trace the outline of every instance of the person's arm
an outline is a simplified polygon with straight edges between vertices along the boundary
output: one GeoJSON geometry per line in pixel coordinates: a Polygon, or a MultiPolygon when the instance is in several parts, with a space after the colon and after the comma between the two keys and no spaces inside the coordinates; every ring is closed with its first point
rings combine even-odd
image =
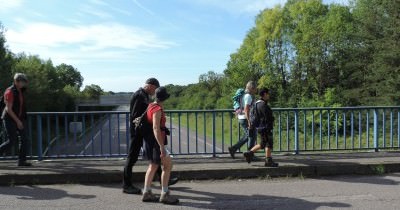
{"type": "Polygon", "coordinates": [[[164,143],[165,139],[163,137],[161,127],[161,110],[157,111],[158,112],[153,113],[153,129],[154,135],[156,139],[158,144],[159,144],[161,153],[161,158],[164,157],[165,157],[165,150],[164,143]]]}
{"type": "Polygon", "coordinates": [[[13,101],[11,100],[6,100],[5,102],[6,106],[5,109],[7,113],[14,121],[17,125],[18,129],[22,130],[24,127],[22,122],[21,121],[14,112],[12,108],[13,104],[13,101]]]}
{"type": "Polygon", "coordinates": [[[245,105],[244,109],[244,113],[246,118],[248,122],[248,127],[250,128],[251,127],[250,118],[250,105],[248,104],[246,105],[245,105]]]}

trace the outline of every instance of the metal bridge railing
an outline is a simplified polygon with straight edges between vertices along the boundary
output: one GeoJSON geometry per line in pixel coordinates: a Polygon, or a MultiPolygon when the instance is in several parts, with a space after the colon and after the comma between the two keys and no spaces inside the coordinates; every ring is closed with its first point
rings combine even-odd
{"type": "MultiPolygon", "coordinates": [[[[346,107],[344,108],[281,108],[273,109],[275,118],[273,134],[274,138],[274,152],[292,152],[297,154],[306,151],[368,150],[393,149],[400,149],[400,107],[346,107]]],[[[30,157],[38,160],[56,158],[91,157],[125,157],[130,143],[129,120],[129,113],[124,111],[107,111],[105,112],[62,112],[54,113],[38,112],[28,113],[29,153],[30,157]]],[[[171,134],[168,138],[168,145],[173,155],[184,155],[201,154],[214,156],[227,153],[228,147],[236,143],[241,135],[241,131],[232,110],[182,110],[178,111],[166,111],[167,117],[167,126],[171,129],[171,134]]],[[[0,158],[16,158],[14,150],[5,157],[0,158]]]]}

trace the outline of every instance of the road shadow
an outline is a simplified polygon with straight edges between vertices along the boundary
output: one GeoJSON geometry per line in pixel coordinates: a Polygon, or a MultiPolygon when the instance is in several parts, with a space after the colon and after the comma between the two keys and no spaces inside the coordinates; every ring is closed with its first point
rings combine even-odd
{"type": "Polygon", "coordinates": [[[184,187],[174,187],[174,190],[190,194],[193,194],[193,196],[177,196],[181,199],[180,206],[204,209],[283,209],[281,210],[289,209],[287,210],[297,209],[312,210],[317,209],[321,207],[338,208],[351,208],[350,204],[338,202],[313,202],[301,199],[296,198],[262,195],[257,194],[253,195],[235,195],[229,194],[208,192],[202,191],[197,191],[190,188],[184,187]],[[199,202],[193,202],[182,200],[183,199],[198,201],[199,202]]]}
{"type": "Polygon", "coordinates": [[[0,187],[0,195],[11,195],[15,196],[19,199],[24,200],[57,200],[65,198],[84,199],[92,199],[96,197],[95,195],[70,194],[66,191],[62,190],[49,188],[34,186],[18,186],[14,187],[0,187]]]}

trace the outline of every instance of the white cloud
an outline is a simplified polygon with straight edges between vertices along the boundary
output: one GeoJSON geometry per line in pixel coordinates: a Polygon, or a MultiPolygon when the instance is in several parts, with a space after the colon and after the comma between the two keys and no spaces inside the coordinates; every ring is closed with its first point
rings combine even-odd
{"type": "Polygon", "coordinates": [[[62,26],[46,23],[31,23],[23,26],[21,30],[9,29],[6,33],[7,43],[13,52],[17,53],[23,51],[29,53],[38,54],[44,58],[50,58],[55,61],[64,62],[80,60],[81,61],[126,59],[132,56],[133,52],[141,52],[154,49],[166,49],[176,45],[175,43],[163,40],[155,34],[141,28],[114,23],[106,23],[90,25],[66,26],[62,26]]]}
{"type": "Polygon", "coordinates": [[[88,5],[83,5],[82,7],[81,5],[80,11],[87,14],[98,18],[105,19],[110,19],[114,17],[110,14],[110,13],[100,10],[88,5]]]}
{"type": "Polygon", "coordinates": [[[227,11],[234,14],[247,14],[254,15],[267,8],[272,8],[276,5],[281,4],[281,5],[285,4],[286,0],[250,0],[252,1],[246,0],[217,0],[219,1],[213,0],[194,0],[195,3],[219,8],[227,11]]]}
{"type": "Polygon", "coordinates": [[[21,6],[23,4],[22,0],[0,0],[0,12],[7,11],[11,9],[17,8],[21,6]]]}

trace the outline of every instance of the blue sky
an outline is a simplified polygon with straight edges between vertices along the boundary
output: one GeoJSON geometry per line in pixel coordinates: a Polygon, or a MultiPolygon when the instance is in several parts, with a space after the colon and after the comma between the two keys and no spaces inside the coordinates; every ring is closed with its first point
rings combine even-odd
{"type": "MultiPolygon", "coordinates": [[[[229,55],[238,49],[247,32],[254,24],[255,16],[266,7],[270,8],[277,4],[284,4],[287,0],[104,0],[0,0],[0,21],[6,29],[7,44],[10,50],[15,53],[23,52],[34,55],[38,55],[43,59],[51,59],[55,65],[63,63],[72,65],[78,69],[84,78],[84,85],[97,84],[107,91],[132,91],[141,86],[148,77],[155,77],[159,79],[162,85],[169,84],[184,85],[197,82],[200,74],[212,71],[222,73],[229,59],[229,55]]],[[[342,3],[348,0],[325,0],[326,3],[335,2],[342,3]]]]}

